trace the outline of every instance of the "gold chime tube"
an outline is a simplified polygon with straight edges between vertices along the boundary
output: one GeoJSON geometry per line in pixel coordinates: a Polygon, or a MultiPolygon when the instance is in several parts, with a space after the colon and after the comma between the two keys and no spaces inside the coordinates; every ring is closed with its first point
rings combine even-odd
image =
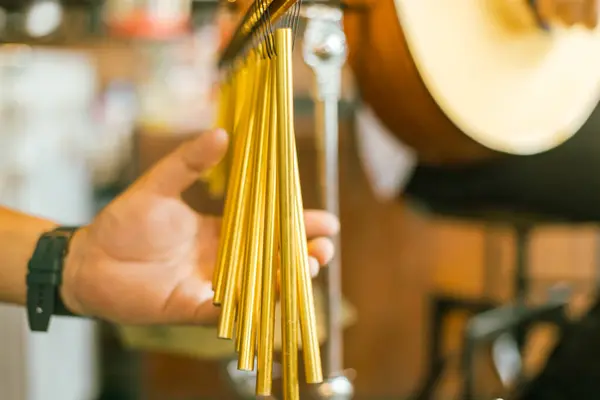
{"type": "Polygon", "coordinates": [[[265,224],[265,238],[262,285],[261,313],[258,345],[257,370],[257,389],[256,394],[260,396],[270,396],[272,392],[273,351],[275,328],[275,321],[277,261],[278,242],[276,237],[277,227],[276,221],[278,208],[277,171],[277,119],[275,74],[272,66],[269,71],[266,94],[270,112],[268,130],[268,155],[265,224]]]}
{"type": "MultiPolygon", "coordinates": [[[[314,298],[307,247],[294,126],[292,67],[293,28],[287,27],[276,29],[274,35],[270,27],[266,27],[254,38],[263,43],[255,48],[245,60],[245,67],[236,69],[232,80],[223,85],[222,101],[234,106],[220,109],[219,120],[228,119],[233,138],[231,151],[216,179],[223,175],[223,181],[212,182],[216,191],[225,189],[227,193],[223,221],[223,227],[213,283],[215,290],[215,303],[222,306],[218,329],[218,337],[232,339],[235,335],[235,348],[238,354],[238,370],[254,370],[255,358],[258,362],[256,392],[257,396],[271,396],[273,383],[274,341],[276,329],[280,327],[282,336],[283,400],[299,400],[298,352],[300,336],[302,339],[306,379],[309,384],[322,382],[323,376],[317,331],[314,298]],[[281,325],[276,328],[275,317],[278,286],[281,298],[281,325]],[[274,44],[274,51],[266,46],[274,44]]],[[[257,7],[267,7],[265,2],[257,7]]]]}
{"type": "MultiPolygon", "coordinates": [[[[242,320],[244,312],[244,304],[243,299],[245,295],[246,287],[245,283],[247,280],[247,261],[249,258],[250,244],[248,240],[247,235],[250,229],[249,225],[250,221],[249,214],[250,192],[248,191],[245,195],[243,206],[245,210],[244,211],[243,233],[242,246],[240,250],[240,264],[237,269],[237,279],[235,297],[236,318],[235,335],[235,349],[238,354],[241,349],[242,325],[242,320]]],[[[255,150],[253,147],[250,162],[252,166],[255,150]]],[[[251,175],[248,179],[248,185],[252,185],[254,182],[251,175]]]]}
{"type": "MultiPolygon", "coordinates": [[[[216,126],[227,129],[231,141],[232,135],[231,133],[227,128],[230,124],[232,117],[231,103],[233,103],[235,94],[235,79],[230,79],[222,86],[221,95],[219,101],[219,114],[216,126]]],[[[215,182],[216,179],[220,179],[222,177],[215,177],[212,170],[209,176],[209,191],[214,195],[221,189],[224,191],[226,187],[220,188],[215,182]]],[[[223,279],[223,275],[219,271],[220,266],[216,263],[212,282],[213,290],[215,290],[218,285],[218,281],[223,279]]],[[[224,176],[223,179],[227,179],[226,176],[228,176],[229,165],[221,166],[221,170],[224,176]]],[[[229,164],[230,160],[230,150],[221,164],[229,164]]],[[[221,302],[212,301],[217,305],[221,302]]],[[[222,240],[218,246],[222,247],[222,240]]],[[[218,253],[222,252],[221,248],[219,248],[218,253]]]]}
{"type": "MultiPolygon", "coordinates": [[[[243,243],[246,208],[244,203],[248,193],[251,189],[247,183],[247,179],[252,150],[253,138],[255,132],[254,125],[255,111],[253,106],[254,92],[258,86],[253,84],[250,92],[250,96],[244,105],[248,107],[247,119],[242,113],[240,117],[240,126],[238,142],[241,146],[239,159],[235,160],[232,169],[233,175],[232,180],[231,197],[232,203],[230,224],[226,225],[221,235],[225,244],[224,250],[217,262],[222,263],[218,269],[223,271],[226,277],[222,282],[223,288],[216,287],[215,291],[223,290],[222,310],[220,316],[218,327],[218,337],[232,339],[233,335],[235,315],[235,300],[237,292],[237,286],[238,270],[241,266],[241,250],[243,243]]],[[[252,83],[256,83],[255,74],[256,70],[251,63],[249,78],[252,83]]]]}
{"type": "Polygon", "coordinates": [[[293,147],[292,142],[294,138],[293,121],[292,63],[292,31],[289,27],[275,30],[277,103],[278,141],[278,189],[280,197],[279,210],[281,257],[281,276],[283,359],[283,388],[285,400],[299,400],[298,370],[298,278],[297,265],[298,260],[294,253],[298,248],[293,241],[298,238],[294,233],[294,209],[296,203],[293,197],[294,191],[292,187],[295,183],[293,175],[293,147]]]}
{"type": "Polygon", "coordinates": [[[306,242],[306,232],[303,215],[303,205],[298,165],[295,144],[294,146],[293,168],[295,193],[293,195],[296,201],[294,220],[294,232],[298,235],[298,239],[294,242],[299,245],[298,254],[299,259],[298,268],[298,279],[300,324],[305,370],[305,376],[307,383],[311,384],[323,382],[323,376],[319,342],[318,337],[313,288],[306,242]]]}
{"type": "MultiPolygon", "coordinates": [[[[244,193],[241,207],[243,207],[243,233],[237,270],[236,295],[236,315],[235,338],[235,349],[238,354],[241,350],[242,341],[243,335],[242,330],[246,304],[243,300],[246,295],[248,276],[248,265],[251,255],[250,253],[252,244],[250,233],[252,218],[253,190],[256,184],[256,154],[258,144],[256,140],[259,134],[260,120],[254,113],[254,117],[252,123],[253,134],[248,164],[248,175],[240,178],[247,181],[246,183],[248,190],[244,193]]],[[[256,74],[252,77],[255,88],[251,98],[248,99],[252,112],[256,113],[256,105],[259,103],[263,89],[258,84],[258,79],[261,73],[259,69],[258,60],[257,55],[248,61],[254,63],[253,68],[256,74]]]]}
{"type": "MultiPolygon", "coordinates": [[[[219,127],[223,128],[229,135],[231,143],[235,141],[235,136],[233,133],[233,117],[235,110],[236,83],[233,77],[229,77],[226,90],[226,94],[223,115],[223,120],[219,125],[219,127]]],[[[213,185],[211,193],[214,197],[222,196],[226,191],[230,175],[230,171],[233,154],[232,146],[230,147],[226,153],[221,164],[221,174],[222,172],[221,182],[213,185]]],[[[215,285],[213,285],[214,290],[215,285]]]]}
{"type": "MultiPolygon", "coordinates": [[[[228,78],[228,93],[227,104],[225,104],[225,120],[222,126],[229,134],[230,138],[230,146],[221,163],[223,176],[222,183],[215,184],[211,194],[215,197],[225,195],[231,175],[231,169],[236,137],[235,132],[235,127],[241,113],[244,98],[243,93],[239,88],[246,84],[247,68],[241,68],[241,74],[232,74],[228,78]]],[[[219,277],[218,271],[215,271],[215,277],[219,277]]],[[[216,287],[216,282],[213,282],[213,288],[216,287]]],[[[223,279],[221,275],[221,280],[223,279]]]]}
{"type": "MultiPolygon", "coordinates": [[[[208,174],[210,177],[208,184],[209,193],[214,196],[220,193],[223,193],[225,189],[227,168],[227,154],[220,163],[210,170],[208,174]]],[[[227,81],[221,85],[219,93],[218,109],[217,113],[216,126],[221,128],[225,128],[229,119],[230,102],[231,82],[227,81]]]]}
{"type": "Polygon", "coordinates": [[[234,206],[238,201],[240,182],[242,176],[241,165],[243,161],[244,140],[247,138],[247,134],[239,132],[239,122],[242,115],[247,116],[250,112],[250,106],[249,101],[252,94],[252,86],[244,97],[243,85],[247,82],[246,76],[252,72],[244,65],[239,72],[235,73],[233,80],[233,87],[235,92],[233,98],[234,102],[233,119],[229,125],[231,130],[230,135],[232,138],[231,145],[234,153],[232,158],[231,175],[228,186],[228,193],[225,199],[224,219],[219,246],[216,266],[213,278],[213,288],[215,292],[213,301],[215,305],[221,305],[224,295],[224,278],[228,275],[225,266],[228,262],[232,239],[230,234],[234,220],[232,210],[234,206]]]}
{"type": "Polygon", "coordinates": [[[254,154],[252,175],[254,178],[252,195],[248,203],[251,207],[248,216],[249,229],[247,237],[249,249],[246,265],[247,270],[245,276],[243,296],[243,304],[242,323],[240,339],[241,343],[238,362],[238,369],[250,371],[254,369],[256,341],[257,301],[260,301],[260,274],[263,261],[264,223],[267,155],[268,155],[267,127],[268,105],[266,101],[265,90],[269,64],[266,59],[259,59],[258,64],[258,94],[255,138],[256,144],[254,154]]]}
{"type": "MultiPolygon", "coordinates": [[[[244,108],[248,104],[245,104],[249,97],[244,95],[246,93],[248,86],[252,87],[252,83],[249,79],[251,69],[247,63],[238,63],[236,69],[238,72],[234,74],[235,78],[235,100],[233,112],[233,119],[231,122],[231,127],[234,132],[238,130],[244,108]]],[[[252,54],[249,59],[252,60],[252,54]]]]}

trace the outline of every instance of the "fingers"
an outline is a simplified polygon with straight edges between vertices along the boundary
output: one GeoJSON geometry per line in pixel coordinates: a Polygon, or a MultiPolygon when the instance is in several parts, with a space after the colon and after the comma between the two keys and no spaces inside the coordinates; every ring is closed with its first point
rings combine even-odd
{"type": "Polygon", "coordinates": [[[333,257],[335,252],[334,246],[331,240],[325,237],[321,237],[313,240],[308,243],[308,252],[310,257],[314,258],[319,265],[325,265],[329,263],[333,257]]]}
{"type": "Polygon", "coordinates": [[[537,12],[540,17],[546,24],[555,23],[563,24],[570,27],[576,24],[583,24],[589,28],[594,28],[597,24],[598,15],[597,4],[598,0],[537,0],[534,4],[536,8],[537,12]]]}
{"type": "Polygon", "coordinates": [[[316,278],[318,275],[320,271],[320,267],[321,268],[318,261],[314,258],[313,257],[309,257],[309,266],[310,274],[312,278],[316,278]]]}
{"type": "Polygon", "coordinates": [[[585,24],[590,30],[596,27],[598,23],[598,0],[587,0],[584,7],[585,24]]]}
{"type": "Polygon", "coordinates": [[[577,2],[569,1],[559,1],[556,7],[556,15],[562,22],[568,26],[571,26],[579,22],[581,5],[577,2]]]}
{"type": "Polygon", "coordinates": [[[228,141],[228,135],[221,129],[201,134],[195,139],[185,143],[160,161],[138,181],[136,185],[150,191],[166,196],[178,196],[197,180],[201,173],[218,164],[226,152],[228,141]]]}
{"type": "Polygon", "coordinates": [[[306,210],[304,214],[307,239],[324,236],[335,236],[339,231],[340,227],[339,220],[333,215],[327,212],[319,210],[306,210]]]}

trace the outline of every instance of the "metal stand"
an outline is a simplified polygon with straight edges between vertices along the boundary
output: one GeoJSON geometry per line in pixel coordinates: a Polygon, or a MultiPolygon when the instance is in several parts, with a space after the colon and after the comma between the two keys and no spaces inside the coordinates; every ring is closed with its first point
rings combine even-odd
{"type": "MultiPolygon", "coordinates": [[[[341,95],[341,76],[347,53],[345,36],[342,26],[343,13],[339,8],[325,5],[307,5],[302,12],[307,21],[304,40],[303,54],[305,63],[312,68],[315,74],[315,88],[313,98],[315,104],[316,136],[316,146],[319,156],[319,178],[322,207],[335,215],[339,215],[338,150],[338,105],[341,95]]],[[[336,255],[326,270],[325,281],[327,295],[326,300],[327,339],[325,361],[325,381],[315,389],[316,398],[343,400],[352,398],[354,390],[351,380],[343,371],[343,327],[341,322],[342,302],[340,255],[340,239],[338,235],[335,239],[336,255]]]]}

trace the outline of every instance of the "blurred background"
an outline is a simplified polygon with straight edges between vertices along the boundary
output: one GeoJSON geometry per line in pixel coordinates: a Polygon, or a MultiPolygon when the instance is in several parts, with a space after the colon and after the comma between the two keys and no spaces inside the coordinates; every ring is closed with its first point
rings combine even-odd
{"type": "MultiPolygon", "coordinates": [[[[217,81],[216,58],[238,17],[234,3],[205,0],[0,0],[0,204],[51,218],[66,224],[85,224],[140,173],[183,140],[214,125],[217,81]]],[[[340,120],[341,138],[340,149],[343,288],[350,312],[345,333],[345,364],[356,371],[356,392],[359,399],[403,399],[416,392],[431,372],[433,342],[440,341],[439,354],[452,355],[459,351],[467,312],[452,312],[442,330],[435,323],[437,298],[505,302],[513,295],[515,244],[511,229],[465,220],[438,218],[405,200],[384,201],[375,194],[357,152],[356,113],[360,100],[349,68],[344,73],[340,120]]],[[[98,322],[56,319],[49,334],[35,336],[28,332],[23,310],[0,305],[0,400],[179,400],[236,398],[226,367],[231,357],[228,351],[203,357],[201,349],[192,351],[159,329],[140,339],[118,327],[98,322]]],[[[585,225],[575,227],[552,224],[537,230],[529,246],[528,276],[542,289],[567,281],[581,289],[571,302],[576,311],[584,308],[598,275],[597,228],[585,225]]],[[[310,96],[314,76],[302,60],[301,45],[296,45],[294,70],[298,145],[306,206],[318,205],[313,105],[310,96]]],[[[489,353],[479,359],[477,387],[481,393],[493,394],[501,384],[502,368],[510,375],[511,365],[511,343],[497,342],[496,350],[508,347],[506,367],[498,367],[498,357],[491,363],[489,353]]],[[[532,371],[542,365],[554,340],[551,328],[543,327],[533,333],[522,363],[532,371]]],[[[201,181],[186,193],[186,200],[198,210],[218,214],[222,205],[208,197],[201,181]]],[[[458,384],[456,359],[452,357],[439,380],[438,398],[451,399],[458,384]]],[[[204,336],[191,332],[185,340],[202,341],[204,336]]]]}

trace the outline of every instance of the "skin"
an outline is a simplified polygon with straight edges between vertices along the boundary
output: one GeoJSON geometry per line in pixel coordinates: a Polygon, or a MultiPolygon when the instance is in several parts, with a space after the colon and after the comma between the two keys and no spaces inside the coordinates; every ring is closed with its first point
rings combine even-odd
{"type": "MultiPolygon", "coordinates": [[[[219,310],[213,306],[211,282],[217,254],[217,247],[221,223],[220,218],[198,214],[182,201],[181,193],[196,181],[199,175],[218,163],[225,153],[228,144],[226,132],[218,131],[203,133],[196,139],[183,145],[160,161],[125,192],[111,203],[88,225],[79,230],[74,236],[65,260],[61,293],[65,305],[75,313],[123,324],[214,324],[219,310]]],[[[56,227],[54,222],[0,208],[0,302],[24,305],[26,300],[25,280],[27,265],[40,234],[56,227]]],[[[328,237],[338,233],[339,224],[336,218],[322,211],[305,211],[305,220],[313,275],[333,257],[334,249],[328,237]]]]}
{"type": "Polygon", "coordinates": [[[540,17],[546,24],[558,23],[570,27],[579,24],[587,28],[592,29],[596,27],[598,22],[598,0],[538,0],[535,4],[540,17]]]}

